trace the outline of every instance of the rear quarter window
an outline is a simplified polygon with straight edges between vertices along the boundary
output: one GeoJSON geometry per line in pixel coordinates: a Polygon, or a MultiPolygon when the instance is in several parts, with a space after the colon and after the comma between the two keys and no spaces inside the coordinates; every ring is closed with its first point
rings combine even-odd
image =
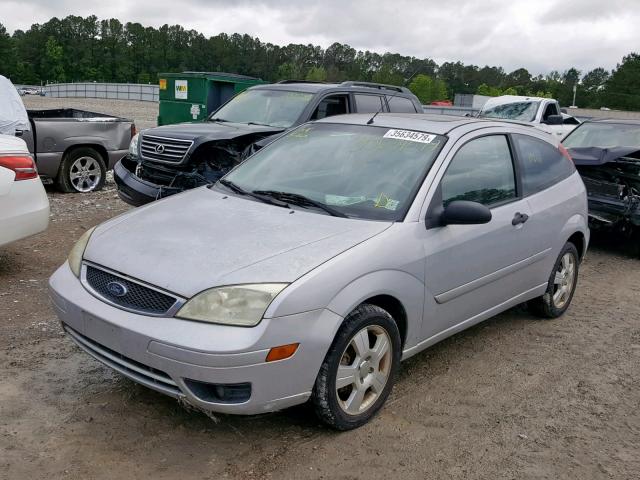
{"type": "Polygon", "coordinates": [[[575,170],[573,163],[563,156],[559,149],[544,141],[527,135],[515,134],[513,137],[518,155],[521,171],[523,194],[528,195],[541,191],[569,177],[575,170]]]}

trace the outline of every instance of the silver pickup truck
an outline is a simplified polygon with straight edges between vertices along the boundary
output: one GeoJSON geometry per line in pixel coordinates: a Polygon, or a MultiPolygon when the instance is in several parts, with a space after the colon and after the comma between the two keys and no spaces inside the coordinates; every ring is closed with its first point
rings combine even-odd
{"type": "Polygon", "coordinates": [[[59,189],[65,192],[87,192],[102,189],[107,173],[118,160],[127,154],[131,139],[135,133],[135,124],[127,119],[75,109],[26,110],[15,88],[8,79],[0,76],[0,133],[16,135],[24,139],[35,159],[38,171],[44,183],[55,183],[59,189]]]}

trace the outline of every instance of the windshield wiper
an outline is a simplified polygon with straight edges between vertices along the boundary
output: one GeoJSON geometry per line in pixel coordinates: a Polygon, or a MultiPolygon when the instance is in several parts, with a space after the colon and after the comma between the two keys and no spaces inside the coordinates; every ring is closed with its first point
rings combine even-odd
{"type": "Polygon", "coordinates": [[[245,190],[233,182],[224,178],[217,181],[221,184],[236,193],[240,195],[249,196],[253,198],[257,199],[265,203],[281,207],[289,208],[289,205],[285,202],[277,199],[269,198],[269,196],[265,196],[255,192],[250,192],[245,190]]]}
{"type": "Polygon", "coordinates": [[[272,125],[268,124],[251,121],[246,123],[248,124],[246,125],[256,125],[260,126],[273,127],[272,125]]]}
{"type": "Polygon", "coordinates": [[[251,193],[272,197],[285,202],[302,207],[314,207],[322,210],[331,215],[337,217],[348,218],[347,215],[321,202],[312,199],[300,194],[288,192],[269,190],[256,190],[251,193]]]}
{"type": "Polygon", "coordinates": [[[225,119],[217,117],[212,118],[208,119],[208,121],[213,122],[217,122],[221,123],[230,122],[230,120],[225,119]]]}

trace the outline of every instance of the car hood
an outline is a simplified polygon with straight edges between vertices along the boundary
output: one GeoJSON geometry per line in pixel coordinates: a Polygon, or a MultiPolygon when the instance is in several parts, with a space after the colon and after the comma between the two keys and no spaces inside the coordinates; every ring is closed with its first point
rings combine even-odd
{"type": "Polygon", "coordinates": [[[567,148],[576,165],[585,166],[595,166],[602,165],[606,163],[613,162],[622,157],[629,157],[640,158],[640,147],[636,146],[629,147],[579,147],[567,148]]]}
{"type": "Polygon", "coordinates": [[[99,226],[91,237],[84,255],[85,260],[101,265],[188,298],[206,289],[217,286],[246,283],[291,282],[340,253],[384,231],[392,223],[368,221],[335,217],[303,210],[291,210],[219,192],[205,187],[201,187],[148,205],[111,220],[99,226]]]}
{"type": "Polygon", "coordinates": [[[145,130],[141,135],[153,135],[161,137],[201,141],[216,140],[229,140],[246,135],[256,134],[269,135],[278,133],[286,130],[282,127],[274,127],[258,125],[250,125],[243,123],[221,122],[198,122],[196,123],[186,123],[163,126],[145,130]]]}

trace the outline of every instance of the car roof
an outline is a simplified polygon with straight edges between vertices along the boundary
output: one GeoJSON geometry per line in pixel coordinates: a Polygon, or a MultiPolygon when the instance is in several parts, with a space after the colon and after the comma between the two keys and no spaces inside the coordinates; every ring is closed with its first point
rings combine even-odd
{"type": "Polygon", "coordinates": [[[365,82],[360,82],[348,81],[340,83],[310,82],[299,81],[283,81],[278,83],[257,85],[250,87],[249,90],[254,90],[263,89],[289,91],[312,93],[314,94],[322,91],[331,90],[345,90],[359,92],[374,93],[397,96],[407,96],[414,97],[413,93],[405,87],[390,85],[365,82]]]}
{"type": "MultiPolygon", "coordinates": [[[[536,129],[532,124],[505,120],[488,119],[473,117],[460,117],[448,115],[404,113],[380,113],[374,118],[373,126],[421,131],[441,135],[446,135],[454,129],[464,126],[482,128],[496,126],[510,127],[519,126],[536,129]]],[[[317,121],[319,123],[336,123],[358,125],[367,125],[374,114],[368,113],[366,114],[355,114],[331,116],[317,121]]]]}

